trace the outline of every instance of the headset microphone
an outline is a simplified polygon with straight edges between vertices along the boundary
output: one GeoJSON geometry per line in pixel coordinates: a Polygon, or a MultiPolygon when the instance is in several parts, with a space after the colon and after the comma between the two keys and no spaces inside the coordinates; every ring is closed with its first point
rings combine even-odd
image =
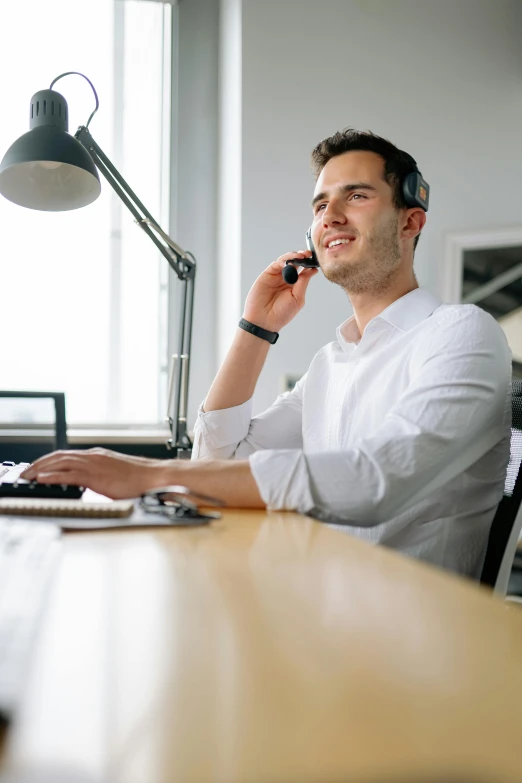
{"type": "Polygon", "coordinates": [[[307,268],[319,268],[319,265],[311,237],[311,226],[306,233],[306,243],[309,250],[312,251],[312,257],[300,259],[298,258],[287,260],[285,266],[282,271],[283,278],[287,284],[294,284],[298,278],[297,266],[301,266],[307,268]]]}
{"type": "Polygon", "coordinates": [[[287,284],[293,284],[297,281],[298,277],[298,272],[296,268],[291,261],[287,261],[285,266],[282,271],[282,275],[284,279],[287,284]]]}

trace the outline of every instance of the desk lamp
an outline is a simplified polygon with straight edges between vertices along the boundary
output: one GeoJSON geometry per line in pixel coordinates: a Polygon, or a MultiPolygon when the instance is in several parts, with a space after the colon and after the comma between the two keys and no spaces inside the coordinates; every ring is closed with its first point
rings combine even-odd
{"type": "Polygon", "coordinates": [[[171,364],[169,379],[167,420],[172,434],[166,445],[177,453],[190,450],[192,446],[187,430],[187,411],[189,372],[196,263],[194,256],[181,248],[161,229],[92,137],[88,127],[99,106],[98,96],[93,85],[87,77],[78,72],[66,72],[55,78],[48,89],[33,94],[30,107],[30,130],[15,141],[7,151],[0,165],[0,194],[16,204],[33,209],[47,211],[66,211],[86,206],[94,201],[101,193],[99,170],[134,217],[137,223],[155,244],[183,284],[178,350],[171,364]],[[80,126],[73,137],[68,132],[68,106],[63,96],[51,88],[59,79],[72,74],[81,76],[87,80],[94,93],[96,105],[85,126],[80,126]]]}

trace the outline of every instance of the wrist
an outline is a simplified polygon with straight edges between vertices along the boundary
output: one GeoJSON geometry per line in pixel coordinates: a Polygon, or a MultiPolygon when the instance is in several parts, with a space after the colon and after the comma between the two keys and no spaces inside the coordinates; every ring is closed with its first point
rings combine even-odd
{"type": "Polygon", "coordinates": [[[154,475],[154,487],[160,487],[179,484],[183,484],[182,476],[184,468],[188,461],[177,459],[157,459],[153,467],[154,475]]]}
{"type": "Polygon", "coordinates": [[[267,331],[274,332],[279,332],[281,325],[274,323],[274,319],[262,314],[250,313],[246,310],[245,311],[240,318],[250,322],[263,329],[267,331]]]}

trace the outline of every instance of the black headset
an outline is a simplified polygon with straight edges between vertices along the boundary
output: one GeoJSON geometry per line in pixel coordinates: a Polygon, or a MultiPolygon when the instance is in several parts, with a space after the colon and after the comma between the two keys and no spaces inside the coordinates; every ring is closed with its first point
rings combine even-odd
{"type": "MultiPolygon", "coordinates": [[[[407,175],[403,181],[402,186],[402,192],[403,198],[408,207],[421,207],[426,213],[428,210],[430,189],[428,184],[423,178],[419,171],[414,171],[407,175]]],[[[282,275],[286,283],[293,284],[297,281],[298,275],[297,266],[301,266],[307,268],[318,268],[319,264],[315,251],[311,236],[311,226],[306,233],[306,242],[308,249],[312,251],[312,257],[304,259],[288,259],[282,271],[282,275]]]]}
{"type": "Polygon", "coordinates": [[[423,178],[419,171],[414,171],[407,175],[403,181],[402,190],[404,200],[409,207],[421,207],[426,213],[428,210],[430,189],[428,184],[423,178]]]}

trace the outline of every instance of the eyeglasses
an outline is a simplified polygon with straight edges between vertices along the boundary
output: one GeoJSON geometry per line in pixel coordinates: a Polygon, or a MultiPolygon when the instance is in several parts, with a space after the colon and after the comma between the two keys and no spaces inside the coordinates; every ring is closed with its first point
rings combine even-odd
{"type": "Polygon", "coordinates": [[[219,519],[222,515],[217,512],[201,512],[197,502],[204,505],[223,507],[225,503],[218,499],[193,491],[186,487],[173,485],[149,490],[139,497],[139,508],[148,513],[158,514],[169,519],[173,525],[199,525],[206,524],[215,519],[219,519]]]}

